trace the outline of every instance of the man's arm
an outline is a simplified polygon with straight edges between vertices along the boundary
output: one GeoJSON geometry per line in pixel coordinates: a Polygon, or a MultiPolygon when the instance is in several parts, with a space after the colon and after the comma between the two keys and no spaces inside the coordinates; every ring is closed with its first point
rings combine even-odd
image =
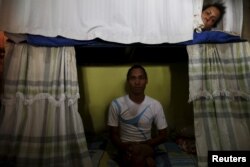
{"type": "Polygon", "coordinates": [[[111,141],[119,150],[124,151],[128,151],[128,150],[130,143],[123,143],[120,138],[119,128],[118,127],[110,126],[109,125],[109,129],[110,133],[109,131],[111,141]]]}
{"type": "Polygon", "coordinates": [[[146,144],[152,146],[150,147],[154,147],[165,142],[166,142],[167,138],[167,128],[163,128],[165,129],[158,130],[158,134],[150,139],[144,142],[142,142],[142,144],[146,144]]]}
{"type": "MultiPolygon", "coordinates": [[[[123,143],[120,138],[119,129],[118,127],[109,126],[110,132],[110,138],[113,144],[120,150],[124,151],[128,150],[129,146],[133,143],[123,143]]],[[[146,141],[142,142],[139,143],[143,144],[146,144],[152,147],[153,147],[165,142],[167,139],[167,128],[165,128],[161,130],[158,130],[158,134],[150,139],[146,141]]]]}

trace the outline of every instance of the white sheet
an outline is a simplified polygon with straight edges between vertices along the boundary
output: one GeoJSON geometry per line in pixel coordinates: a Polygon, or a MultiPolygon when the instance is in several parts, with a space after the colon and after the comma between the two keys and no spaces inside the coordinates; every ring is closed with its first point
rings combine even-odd
{"type": "Polygon", "coordinates": [[[152,44],[165,43],[163,42],[176,43],[192,39],[193,31],[193,14],[200,10],[200,5],[203,0],[70,0],[41,0],[0,0],[0,30],[15,33],[25,33],[36,34],[53,37],[59,35],[69,38],[81,40],[89,40],[98,37],[108,41],[124,43],[131,43],[138,42],[152,44]]]}

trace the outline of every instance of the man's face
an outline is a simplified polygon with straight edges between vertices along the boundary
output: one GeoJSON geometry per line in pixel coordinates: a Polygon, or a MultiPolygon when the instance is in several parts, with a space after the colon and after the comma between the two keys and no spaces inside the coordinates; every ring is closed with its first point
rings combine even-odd
{"type": "Polygon", "coordinates": [[[147,78],[142,69],[138,68],[136,68],[132,70],[129,76],[127,81],[129,89],[130,92],[134,94],[144,94],[144,91],[146,87],[147,82],[148,82],[147,78]]]}
{"type": "Polygon", "coordinates": [[[210,7],[209,7],[203,11],[201,17],[205,27],[205,29],[210,29],[214,26],[215,22],[219,19],[220,15],[220,12],[218,8],[212,6],[210,7]]]}

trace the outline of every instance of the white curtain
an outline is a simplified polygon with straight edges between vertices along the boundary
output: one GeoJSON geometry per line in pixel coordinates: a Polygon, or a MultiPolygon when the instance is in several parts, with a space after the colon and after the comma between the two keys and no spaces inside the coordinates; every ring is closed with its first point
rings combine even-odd
{"type": "Polygon", "coordinates": [[[81,118],[78,112],[78,104],[79,92],[76,65],[75,52],[74,47],[36,47],[25,44],[21,44],[7,43],[6,48],[6,53],[4,59],[4,89],[0,117],[0,166],[31,167],[51,167],[55,166],[66,167],[92,167],[92,162],[88,150],[83,126],[81,118]]]}
{"type": "Polygon", "coordinates": [[[0,0],[0,30],[15,33],[25,33],[36,34],[53,37],[58,35],[73,39],[84,40],[89,40],[98,37],[108,41],[124,43],[131,43],[138,42],[151,44],[164,43],[164,42],[175,43],[192,39],[193,35],[193,14],[200,10],[200,5],[203,0],[69,0],[21,0],[0,0]],[[198,6],[196,5],[198,1],[198,6]]]}

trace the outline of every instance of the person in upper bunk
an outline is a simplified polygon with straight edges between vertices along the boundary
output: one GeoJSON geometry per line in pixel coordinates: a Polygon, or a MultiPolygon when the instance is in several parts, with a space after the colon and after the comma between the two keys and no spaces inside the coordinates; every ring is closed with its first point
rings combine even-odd
{"type": "Polygon", "coordinates": [[[144,91],[148,82],[147,74],[143,66],[139,65],[134,65],[127,71],[127,78],[126,82],[128,90],[128,94],[117,98],[112,101],[109,107],[108,120],[108,125],[110,132],[110,137],[111,141],[118,150],[119,152],[118,165],[125,167],[156,167],[155,155],[156,147],[160,144],[166,142],[167,136],[167,122],[164,113],[163,108],[159,101],[150,97],[145,95],[144,91]],[[152,122],[158,130],[155,136],[151,134],[152,126],[152,122]]]}
{"type": "Polygon", "coordinates": [[[225,13],[225,10],[226,8],[223,3],[214,3],[212,4],[208,4],[203,6],[201,17],[202,20],[204,25],[203,30],[203,31],[210,30],[218,25],[218,24],[222,19],[225,13]]]}

